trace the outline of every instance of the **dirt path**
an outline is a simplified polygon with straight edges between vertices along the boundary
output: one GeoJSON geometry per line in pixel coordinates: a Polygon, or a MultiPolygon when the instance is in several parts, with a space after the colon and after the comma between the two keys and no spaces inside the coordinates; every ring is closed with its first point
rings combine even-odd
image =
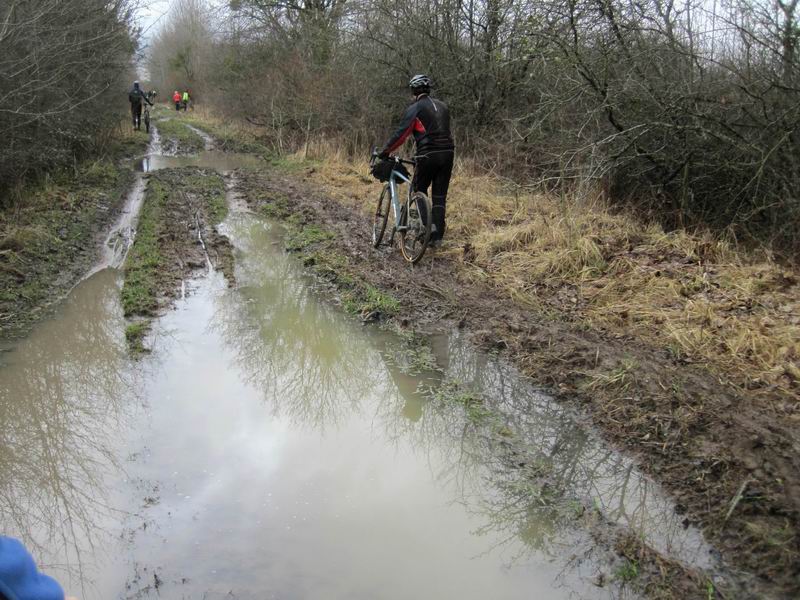
{"type": "Polygon", "coordinates": [[[233,255],[231,243],[214,228],[226,217],[225,183],[221,175],[213,171],[194,167],[159,170],[148,175],[145,193],[135,240],[124,265],[125,279],[122,291],[122,305],[126,316],[139,318],[128,327],[127,336],[132,348],[143,351],[141,341],[147,330],[150,318],[158,314],[182,293],[183,282],[194,275],[211,267],[223,272],[229,282],[233,282],[233,255]]]}
{"type": "MultiPolygon", "coordinates": [[[[259,174],[240,173],[240,190],[254,210],[286,220],[291,230],[288,247],[300,253],[307,266],[339,287],[344,306],[362,314],[364,320],[389,320],[401,327],[427,331],[466,328],[480,347],[502,351],[525,372],[564,401],[580,405],[609,440],[639,458],[642,468],[669,489],[688,524],[698,524],[729,564],[745,572],[742,585],[751,590],[751,597],[791,598],[800,594],[800,454],[795,420],[778,418],[781,411],[765,412],[750,405],[746,392],[710,375],[707,369],[681,362],[664,350],[645,346],[631,338],[598,333],[574,324],[546,319],[481,281],[480,270],[471,268],[468,247],[437,251],[412,270],[402,260],[398,252],[387,247],[374,252],[369,244],[368,217],[333,200],[299,176],[275,172],[259,174]]],[[[644,561],[647,550],[634,551],[644,561]]],[[[689,597],[702,591],[701,585],[689,597]]]]}

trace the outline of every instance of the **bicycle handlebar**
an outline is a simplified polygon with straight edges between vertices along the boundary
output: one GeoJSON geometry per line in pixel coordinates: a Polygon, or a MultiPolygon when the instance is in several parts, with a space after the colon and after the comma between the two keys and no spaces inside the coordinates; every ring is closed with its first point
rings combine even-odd
{"type": "MultiPolygon", "coordinates": [[[[404,159],[400,157],[391,155],[385,160],[392,160],[405,165],[416,166],[416,160],[412,159],[404,159]]],[[[374,164],[375,161],[379,159],[379,154],[376,146],[372,151],[370,164],[374,164]]]]}

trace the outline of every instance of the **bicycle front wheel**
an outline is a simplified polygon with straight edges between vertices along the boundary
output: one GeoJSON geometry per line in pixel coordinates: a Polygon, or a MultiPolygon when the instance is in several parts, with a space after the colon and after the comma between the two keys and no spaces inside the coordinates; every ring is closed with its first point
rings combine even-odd
{"type": "Polygon", "coordinates": [[[430,240],[432,215],[430,202],[425,194],[421,192],[414,192],[410,197],[402,212],[402,223],[400,229],[400,249],[405,259],[412,264],[416,264],[423,256],[430,240]]]}
{"type": "Polygon", "coordinates": [[[377,248],[380,244],[384,235],[387,225],[389,213],[391,206],[391,194],[389,188],[389,184],[386,184],[381,193],[376,208],[373,220],[372,241],[373,247],[377,248]]]}

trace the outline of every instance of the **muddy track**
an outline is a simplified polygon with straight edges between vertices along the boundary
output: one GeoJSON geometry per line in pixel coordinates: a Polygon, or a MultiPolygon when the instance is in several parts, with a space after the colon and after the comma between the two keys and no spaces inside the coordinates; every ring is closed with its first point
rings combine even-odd
{"type": "MultiPolygon", "coordinates": [[[[99,260],[108,230],[124,208],[125,199],[133,185],[134,175],[129,165],[110,162],[84,168],[74,179],[34,192],[29,206],[20,206],[17,218],[8,215],[0,221],[0,339],[22,337],[62,299],[99,260]]],[[[146,143],[143,137],[134,148],[141,151],[146,143]]]]}
{"type": "Polygon", "coordinates": [[[231,243],[214,228],[226,215],[224,179],[214,171],[192,167],[161,170],[148,175],[145,196],[136,237],[125,264],[125,280],[122,292],[123,308],[127,316],[153,317],[169,306],[181,293],[184,281],[205,271],[211,266],[223,272],[229,282],[233,283],[233,255],[231,243]]]}
{"type": "MultiPolygon", "coordinates": [[[[470,263],[470,249],[453,247],[430,254],[414,269],[405,264],[396,250],[387,247],[371,250],[368,216],[339,204],[298,175],[241,173],[238,187],[253,210],[287,219],[299,232],[300,243],[294,244],[307,265],[337,284],[357,279],[397,300],[391,315],[373,308],[364,317],[390,319],[399,326],[428,332],[463,326],[481,348],[503,351],[522,371],[545,386],[562,401],[580,406],[610,442],[638,458],[641,468],[665,486],[688,524],[699,525],[727,563],[741,573],[732,597],[791,598],[800,595],[800,451],[796,421],[782,413],[780,405],[768,412],[750,403],[746,393],[700,366],[683,364],[664,349],[649,347],[631,338],[613,336],[543,316],[486,284],[480,269],[470,263]],[[303,237],[303,229],[317,233],[303,237]]],[[[692,593],[673,582],[673,592],[694,597],[703,590],[698,583],[692,593]]],[[[648,551],[642,548],[637,554],[643,561],[648,551]]]]}

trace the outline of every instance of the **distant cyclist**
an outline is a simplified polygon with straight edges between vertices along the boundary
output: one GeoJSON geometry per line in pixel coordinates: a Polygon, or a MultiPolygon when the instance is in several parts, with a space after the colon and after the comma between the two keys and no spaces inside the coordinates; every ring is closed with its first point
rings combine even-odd
{"type": "Polygon", "coordinates": [[[146,102],[152,106],[153,104],[149,99],[146,93],[142,90],[138,81],[133,81],[133,87],[129,92],[129,100],[131,107],[133,126],[136,130],[140,130],[141,125],[142,103],[146,102]]]}
{"type": "Polygon", "coordinates": [[[432,82],[428,75],[421,74],[413,76],[409,83],[415,101],[407,109],[396,132],[393,134],[380,153],[380,157],[384,159],[403,144],[413,132],[416,146],[416,165],[413,186],[416,191],[428,192],[428,188],[432,185],[431,197],[433,217],[432,222],[431,242],[435,247],[440,245],[444,235],[446,226],[446,200],[453,167],[455,146],[451,135],[449,109],[444,102],[430,97],[432,82]]]}

